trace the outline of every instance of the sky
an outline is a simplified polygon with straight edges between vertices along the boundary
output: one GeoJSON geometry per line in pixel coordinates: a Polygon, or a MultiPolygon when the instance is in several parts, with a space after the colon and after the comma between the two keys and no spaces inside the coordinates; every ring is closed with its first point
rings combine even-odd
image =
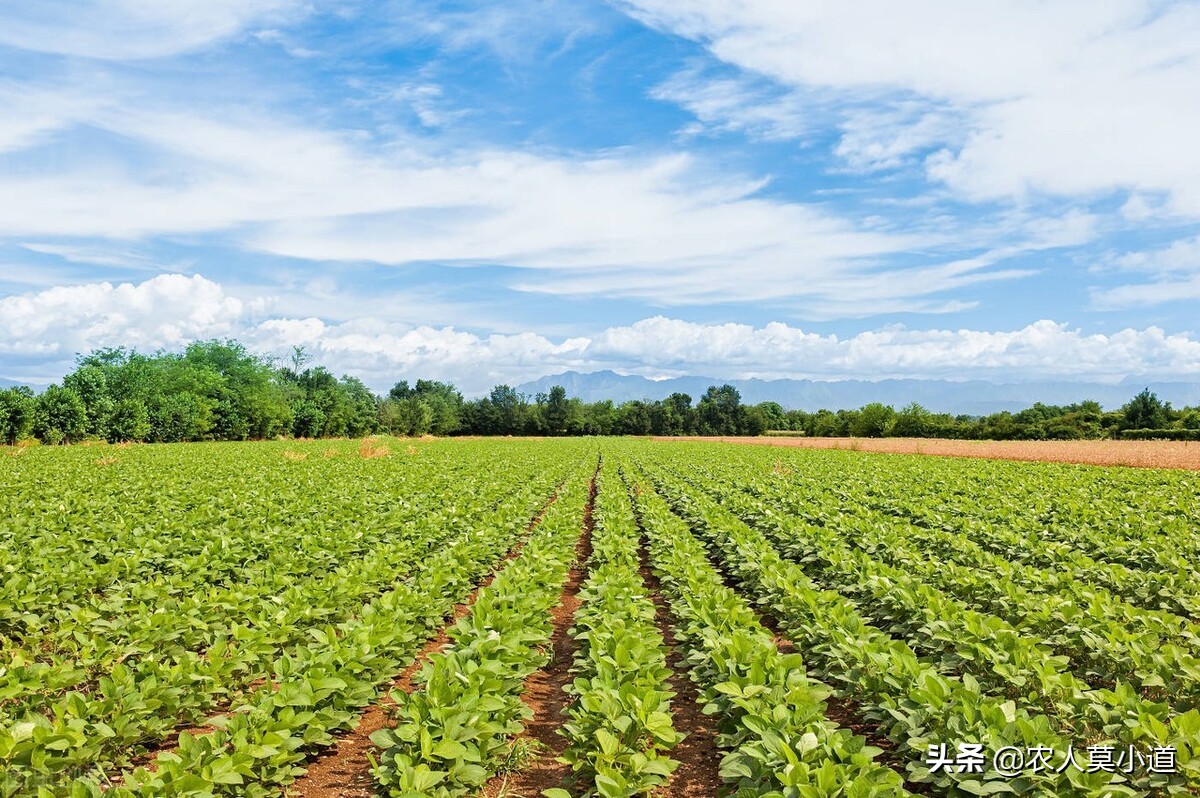
{"type": "Polygon", "coordinates": [[[979,4],[940,0],[797,3],[790,0],[509,0],[503,3],[390,0],[43,0],[0,6],[0,377],[45,384],[62,378],[79,354],[110,346],[172,350],[198,338],[237,338],[255,351],[281,355],[301,345],[319,362],[382,390],[400,379],[447,379],[471,394],[567,370],[726,378],[1074,380],[1200,379],[1200,3],[1049,0],[979,4]]]}

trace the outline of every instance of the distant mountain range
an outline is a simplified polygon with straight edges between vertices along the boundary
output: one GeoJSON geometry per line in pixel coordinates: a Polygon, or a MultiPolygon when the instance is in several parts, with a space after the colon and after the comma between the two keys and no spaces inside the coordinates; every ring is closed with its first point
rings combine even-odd
{"type": "Polygon", "coordinates": [[[823,408],[832,410],[857,408],[876,401],[898,408],[914,401],[935,412],[981,415],[1007,410],[1016,411],[1038,403],[1062,405],[1095,399],[1106,409],[1120,408],[1145,386],[1176,407],[1200,405],[1200,382],[1156,382],[1130,378],[1116,384],[1061,381],[1014,383],[911,379],[824,381],[786,379],[772,380],[724,380],[712,377],[690,376],[656,381],[637,376],[624,376],[611,371],[584,373],[570,371],[518,385],[517,390],[531,397],[556,385],[564,386],[568,395],[589,402],[611,399],[616,402],[662,399],[677,392],[689,394],[696,403],[710,385],[730,384],[737,388],[745,404],[774,401],[788,409],[814,411],[823,408]]]}
{"type": "Polygon", "coordinates": [[[45,385],[25,382],[15,381],[3,378],[0,378],[0,389],[4,389],[13,387],[26,386],[32,388],[35,392],[39,392],[45,388],[45,385]]]}

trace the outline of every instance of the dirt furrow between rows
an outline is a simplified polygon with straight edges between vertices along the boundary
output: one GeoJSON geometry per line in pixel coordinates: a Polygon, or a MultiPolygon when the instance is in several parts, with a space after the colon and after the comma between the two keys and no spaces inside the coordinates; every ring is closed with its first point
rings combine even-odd
{"type": "Polygon", "coordinates": [[[672,721],[676,731],[686,736],[669,753],[670,757],[678,761],[679,765],[667,782],[654,793],[657,798],[691,798],[720,795],[724,790],[719,770],[722,756],[716,745],[715,719],[703,713],[697,685],[686,675],[688,669],[684,653],[674,633],[675,620],[661,592],[659,581],[648,562],[648,557],[644,540],[640,549],[641,564],[640,573],[656,612],[656,622],[667,649],[666,663],[672,672],[667,684],[675,695],[671,702],[672,721]]]}
{"type": "Polygon", "coordinates": [[[528,750],[529,758],[521,762],[519,757],[514,771],[493,777],[479,794],[485,798],[505,795],[518,796],[540,796],[542,790],[562,786],[571,773],[569,765],[559,761],[567,742],[557,731],[564,721],[563,712],[570,700],[564,688],[572,679],[571,669],[578,645],[568,632],[580,603],[578,594],[586,579],[586,564],[591,555],[591,538],[594,525],[593,513],[597,491],[597,475],[593,474],[582,522],[582,532],[575,549],[575,563],[570,571],[559,601],[552,613],[551,660],[546,666],[530,675],[526,681],[522,698],[533,712],[522,733],[514,741],[515,750],[528,750]]]}

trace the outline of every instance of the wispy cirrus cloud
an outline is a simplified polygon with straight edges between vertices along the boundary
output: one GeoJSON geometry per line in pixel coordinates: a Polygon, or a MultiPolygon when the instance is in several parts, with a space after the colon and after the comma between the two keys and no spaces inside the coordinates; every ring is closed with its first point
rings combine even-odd
{"type": "Polygon", "coordinates": [[[306,12],[305,5],[296,0],[41,0],[35,3],[12,4],[5,10],[0,28],[0,45],[31,51],[117,61],[167,57],[196,50],[244,32],[250,26],[306,12]]]}
{"type": "MultiPolygon", "coordinates": [[[[619,5],[652,26],[701,42],[714,57],[801,93],[836,91],[842,102],[854,103],[859,92],[869,92],[878,102],[919,100],[941,111],[866,116],[883,126],[883,139],[944,145],[926,164],[927,176],[972,200],[1019,197],[1034,191],[1068,196],[1122,190],[1166,191],[1175,210],[1200,217],[1200,156],[1189,134],[1200,126],[1200,106],[1187,100],[1200,88],[1200,7],[1188,2],[1148,3],[1132,0],[1099,6],[1079,0],[982,6],[935,0],[900,5],[884,2],[851,5],[791,3],[786,0],[754,0],[737,5],[711,0],[625,0],[619,5]]],[[[840,150],[853,161],[863,155],[861,121],[848,125],[840,150]]],[[[744,115],[758,112],[748,103],[744,115]]]]}

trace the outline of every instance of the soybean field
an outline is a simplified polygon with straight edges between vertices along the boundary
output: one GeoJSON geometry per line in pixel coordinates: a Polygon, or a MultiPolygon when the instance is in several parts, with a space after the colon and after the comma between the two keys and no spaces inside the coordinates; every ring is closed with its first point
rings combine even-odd
{"type": "Polygon", "coordinates": [[[0,457],[0,796],[234,796],[395,797],[765,796],[795,798],[931,795],[1141,796],[1200,794],[1200,475],[1190,472],[632,439],[380,439],[6,449],[0,457]]]}

